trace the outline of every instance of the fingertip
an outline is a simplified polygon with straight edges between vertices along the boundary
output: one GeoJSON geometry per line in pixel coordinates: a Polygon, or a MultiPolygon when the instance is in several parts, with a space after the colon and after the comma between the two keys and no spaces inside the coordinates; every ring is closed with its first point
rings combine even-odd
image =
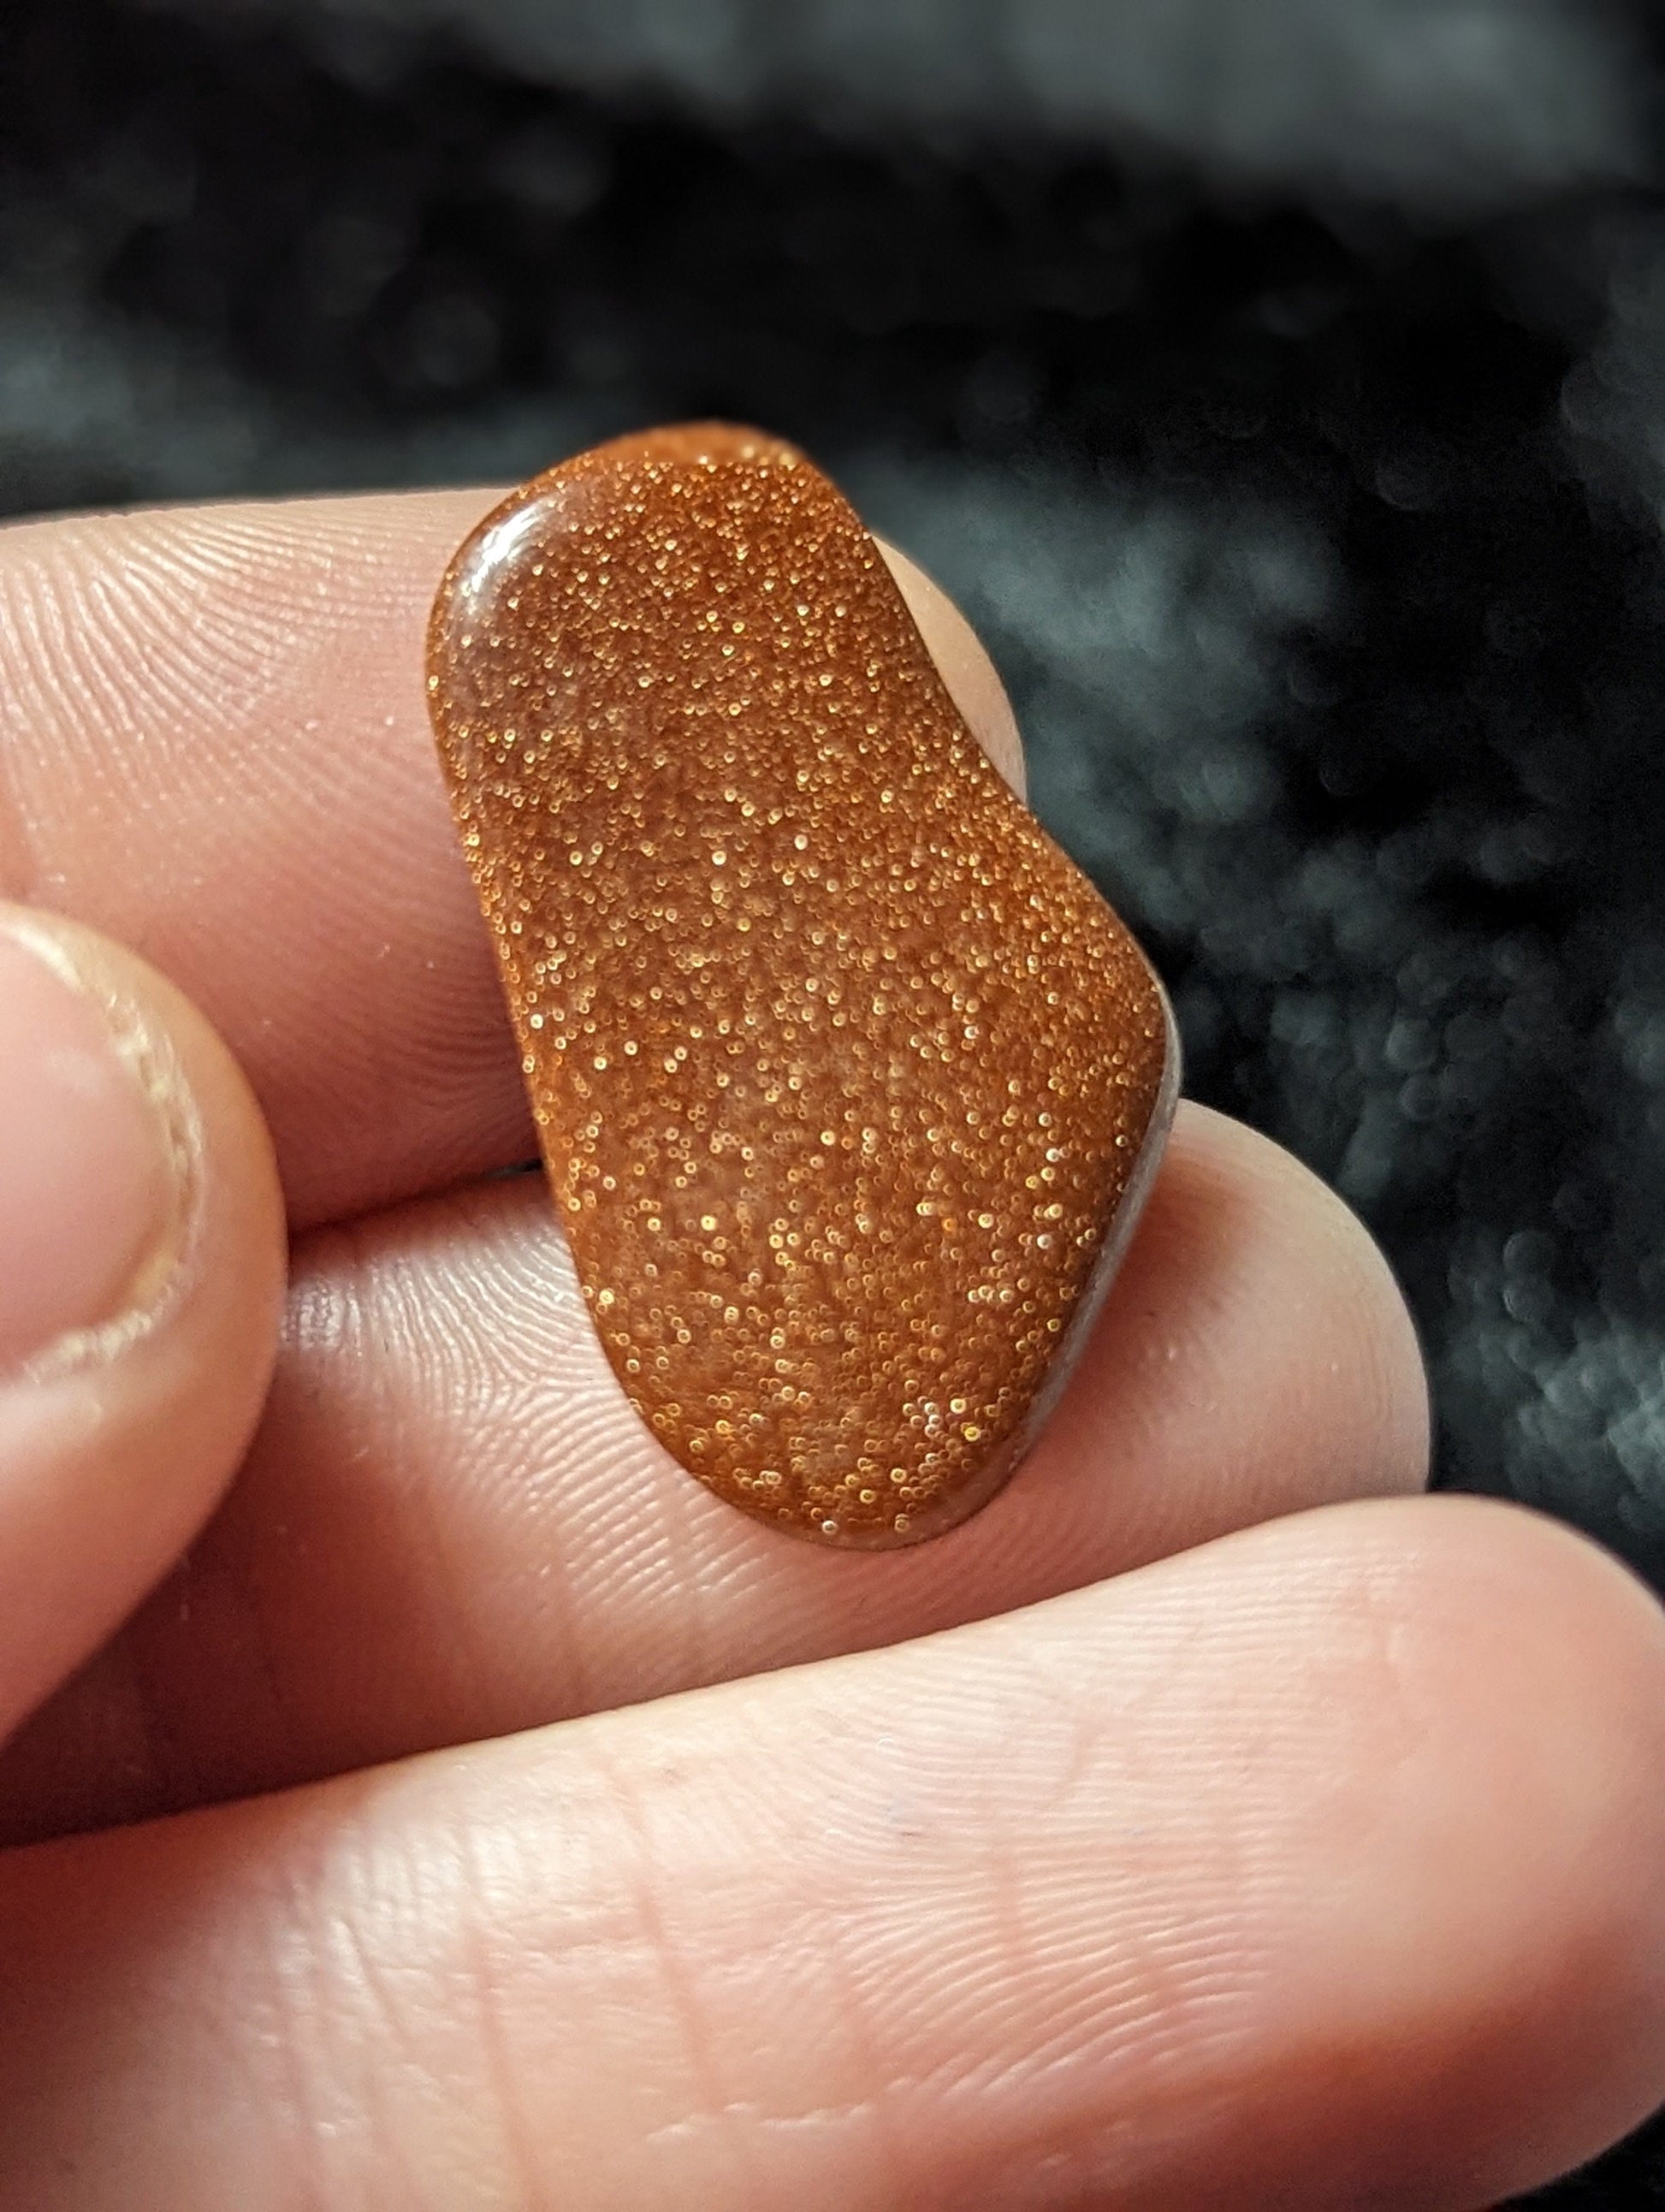
{"type": "Polygon", "coordinates": [[[881,539],[875,541],[897,582],[926,645],[956,706],[1002,776],[1021,799],[1026,794],[1026,778],[1023,742],[1006,688],[986,647],[959,607],[913,560],[881,539]]]}
{"type": "Polygon", "coordinates": [[[1070,1523],[1114,1530],[1115,1566],[1133,1566],[1261,1521],[1325,1504],[1417,1493],[1428,1480],[1430,1397],[1413,1322],[1385,1259],[1358,1218],[1292,1155],[1245,1126],[1189,1101],[1181,1103],[1150,1200],[1097,1326],[1051,1422],[1012,1487],[1011,1511],[1070,1501],[1070,1523]]]}
{"type": "Polygon", "coordinates": [[[9,1595],[0,1623],[0,1734],[3,1734],[113,1627],[184,1547],[235,1470],[263,1401],[276,1351],[287,1258],[283,1211],[270,1140],[245,1079],[216,1034],[174,988],[136,956],[81,926],[39,912],[0,908],[6,943],[32,954],[54,977],[61,1005],[24,1010],[32,1022],[76,1030],[73,1058],[55,1029],[41,1033],[42,1063],[66,1076],[66,1098],[108,1118],[119,1158],[94,1155],[98,1123],[86,1121],[82,1158],[45,1148],[65,1178],[63,1189],[36,1193],[36,1212],[60,1214],[67,1243],[113,1231],[124,1249],[126,1225],[106,1212],[128,1205],[155,1212],[138,1262],[110,1277],[99,1308],[63,1311],[66,1281],[80,1300],[103,1278],[91,1263],[36,1270],[46,1295],[42,1342],[0,1376],[0,1571],[9,1595]]]}
{"type": "Polygon", "coordinates": [[[1390,1264],[1370,1230],[1333,1188],[1283,1146],[1240,1121],[1188,1101],[1177,1118],[1164,1164],[1170,1223],[1184,1216],[1189,1235],[1207,1234],[1207,1224],[1229,1206],[1238,1214],[1243,1256],[1283,1257],[1286,1263],[1279,1293],[1285,1343],[1295,1358],[1280,1398],[1291,1420],[1304,1418],[1337,1439],[1336,1468],[1348,1472],[1335,1497],[1412,1494],[1425,1487],[1430,1467],[1431,1409],[1426,1370],[1414,1320],[1390,1264]]]}
{"type": "MultiPolygon", "coordinates": [[[[1371,1811],[1360,1861],[1394,1868],[1369,1901],[1338,1890],[1334,1911],[1348,1955],[1347,2006],[1384,2081],[1398,2081],[1383,2114],[1418,2110],[1416,2130],[1391,2118],[1328,2153],[1358,2180],[1400,2189],[1395,2201],[1449,2203],[1452,2175],[1472,2177],[1476,2204],[1514,2197],[1588,2160],[1639,2123],[1665,2098],[1665,1612],[1630,1571],[1579,1534],[1513,1504],[1448,1496],[1366,1503],[1306,1524],[1314,1552],[1346,1558],[1347,1607],[1374,1652],[1378,1690],[1358,1709],[1375,1711],[1374,1768],[1331,1795],[1330,1818],[1345,1821],[1350,1789],[1358,1789],[1371,1811]]],[[[1332,2053],[1345,2050],[1347,2029],[1334,2010],[1326,2032],[1332,2053]]],[[[1316,2099],[1326,2075],[1316,2054],[1308,2077],[1316,2099]]]]}

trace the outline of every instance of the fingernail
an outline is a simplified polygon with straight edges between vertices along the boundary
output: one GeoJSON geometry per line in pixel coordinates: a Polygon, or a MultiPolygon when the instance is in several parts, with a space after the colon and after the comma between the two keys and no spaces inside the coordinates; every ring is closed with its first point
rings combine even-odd
{"type": "Polygon", "coordinates": [[[161,1069],[137,1022],[82,975],[47,922],[21,917],[0,921],[0,1376],[88,1354],[126,1337],[154,1307],[178,1244],[183,1207],[179,1096],[165,1098],[161,1069]]]}
{"type": "Polygon", "coordinates": [[[1127,929],[1005,786],[951,703],[877,547],[837,491],[796,450],[759,434],[708,424],[629,438],[566,463],[515,494],[461,548],[441,587],[430,629],[429,699],[464,846],[496,946],[556,1201],[603,1346],[629,1399],[665,1446],[716,1493],[774,1525],[835,1545],[876,1547],[916,1540],[961,1521],[1000,1487],[1045,1418],[1144,1196],[1172,1107],[1177,1057],[1161,987],[1127,929]]]}

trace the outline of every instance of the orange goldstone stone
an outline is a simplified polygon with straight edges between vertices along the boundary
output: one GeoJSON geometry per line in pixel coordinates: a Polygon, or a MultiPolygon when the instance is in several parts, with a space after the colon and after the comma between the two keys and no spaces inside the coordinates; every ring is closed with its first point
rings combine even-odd
{"type": "Polygon", "coordinates": [[[1132,1226],[1172,1113],[1177,1052],[1161,987],[1126,927],[1004,784],[957,712],[877,546],[844,500],[797,450],[757,433],[709,424],[635,435],[567,462],[514,494],[462,546],[442,585],[430,627],[429,699],[459,830],[500,961],[555,1200],[600,1341],[626,1395],[665,1447],[714,1492],[772,1525],[839,1546],[893,1547],[951,1527],[994,1494],[1038,1430],[1132,1226]]]}

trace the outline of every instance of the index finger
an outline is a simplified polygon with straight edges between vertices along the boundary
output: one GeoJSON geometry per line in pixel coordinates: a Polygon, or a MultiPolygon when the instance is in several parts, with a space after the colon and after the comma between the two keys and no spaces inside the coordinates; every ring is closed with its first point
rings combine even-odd
{"type": "MultiPolygon", "coordinates": [[[[272,1130],[294,1224],[350,1215],[531,1158],[537,1150],[489,946],[458,850],[429,732],[422,682],[423,627],[448,556],[498,495],[469,490],[175,510],[21,525],[0,532],[0,896],[67,913],[143,952],[204,1008],[248,1073],[272,1130]]],[[[891,563],[952,693],[1004,774],[1017,781],[1020,750],[1003,691],[962,617],[909,562],[891,563]]]]}

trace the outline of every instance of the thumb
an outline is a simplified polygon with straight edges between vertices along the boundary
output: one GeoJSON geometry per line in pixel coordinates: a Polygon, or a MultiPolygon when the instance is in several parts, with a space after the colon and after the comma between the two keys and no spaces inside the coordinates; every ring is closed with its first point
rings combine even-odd
{"type": "Polygon", "coordinates": [[[186,1545],[237,1467],[265,1394],[276,1346],[284,1269],[283,1208],[268,1136],[246,1081],[218,1037],[176,990],[133,955],[70,921],[0,903],[0,1739],[101,1641],[186,1545]]]}

